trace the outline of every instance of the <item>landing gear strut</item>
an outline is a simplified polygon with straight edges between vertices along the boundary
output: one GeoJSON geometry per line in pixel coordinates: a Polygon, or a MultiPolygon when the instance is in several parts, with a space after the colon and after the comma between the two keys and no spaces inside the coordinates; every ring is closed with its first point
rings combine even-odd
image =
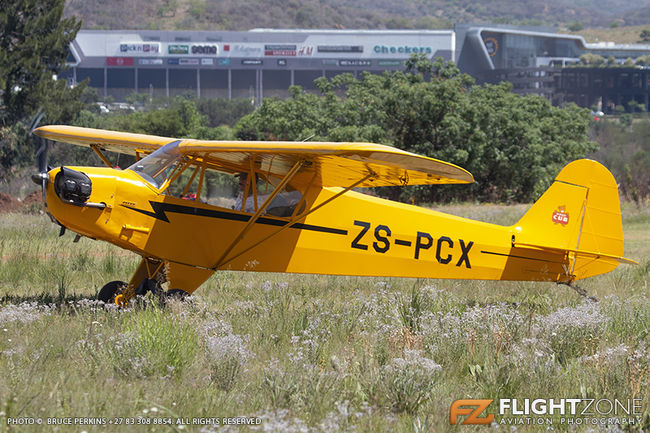
{"type": "Polygon", "coordinates": [[[144,295],[150,291],[161,298],[184,300],[199,286],[213,274],[213,269],[201,268],[158,259],[144,257],[141,261],[133,276],[129,282],[115,281],[106,284],[99,292],[98,299],[106,303],[114,303],[120,307],[126,306],[132,297],[139,295],[144,295]],[[162,285],[165,281],[169,283],[170,290],[163,292],[162,285]]]}
{"type": "Polygon", "coordinates": [[[103,286],[98,295],[98,300],[102,301],[106,303],[113,302],[120,307],[126,306],[131,298],[137,295],[144,295],[150,291],[154,293],[162,293],[161,283],[165,281],[165,271],[164,262],[159,260],[148,258],[143,258],[140,263],[133,276],[128,284],[121,281],[112,281],[103,286]]]}

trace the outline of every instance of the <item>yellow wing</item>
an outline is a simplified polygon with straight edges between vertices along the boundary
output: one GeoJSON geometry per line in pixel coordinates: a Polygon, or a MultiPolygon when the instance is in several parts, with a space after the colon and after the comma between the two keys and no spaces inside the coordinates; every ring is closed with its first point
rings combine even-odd
{"type": "Polygon", "coordinates": [[[325,187],[339,186],[345,187],[369,175],[369,178],[357,186],[362,187],[380,186],[471,183],[474,179],[469,172],[453,164],[418,155],[385,145],[366,143],[298,142],[218,141],[183,140],[179,145],[180,151],[185,154],[196,155],[218,165],[240,167],[244,170],[249,169],[251,157],[258,171],[281,177],[289,171],[296,161],[303,160],[308,163],[300,170],[304,173],[315,173],[321,185],[325,187]]]}
{"type": "MultiPolygon", "coordinates": [[[[305,181],[316,175],[317,182],[324,187],[346,187],[367,177],[358,187],[472,183],[474,179],[471,174],[458,166],[442,161],[418,155],[388,146],[368,143],[229,141],[205,141],[186,139],[180,141],[178,148],[182,153],[199,158],[214,166],[223,167],[232,172],[250,170],[252,163],[257,171],[282,178],[297,161],[305,161],[299,173],[305,181]]],[[[97,145],[102,149],[135,155],[137,151],[147,153],[178,139],[171,138],[67,126],[46,126],[35,129],[36,134],[47,139],[86,146],[97,145]]]]}
{"type": "Polygon", "coordinates": [[[60,125],[41,126],[34,131],[35,134],[43,138],[59,142],[63,142],[88,147],[95,144],[101,150],[133,155],[137,153],[150,153],[170,142],[175,141],[175,138],[163,137],[148,135],[113,131],[79,127],[60,125]]]}

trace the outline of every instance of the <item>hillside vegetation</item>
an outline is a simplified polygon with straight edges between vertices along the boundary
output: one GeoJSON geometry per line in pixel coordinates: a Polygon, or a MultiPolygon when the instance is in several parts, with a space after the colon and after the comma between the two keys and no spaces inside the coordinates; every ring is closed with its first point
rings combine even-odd
{"type": "Polygon", "coordinates": [[[245,30],[262,27],[289,28],[415,28],[431,29],[449,28],[455,23],[474,22],[567,27],[578,24],[582,27],[608,27],[613,23],[618,26],[647,24],[650,20],[650,0],[631,2],[623,0],[547,0],[496,0],[489,2],[430,0],[407,0],[400,2],[389,0],[201,0],[116,0],[108,3],[97,0],[68,0],[66,4],[66,16],[73,15],[81,19],[85,29],[232,30],[245,30]]]}
{"type": "MultiPolygon", "coordinates": [[[[583,36],[587,43],[606,42],[611,41],[622,44],[648,44],[650,41],[644,39],[641,35],[644,30],[650,31],[650,24],[644,25],[607,27],[607,28],[600,27],[588,28],[573,32],[567,32],[571,34],[583,36]]],[[[650,23],[650,17],[649,15],[646,22],[650,23]]]]}

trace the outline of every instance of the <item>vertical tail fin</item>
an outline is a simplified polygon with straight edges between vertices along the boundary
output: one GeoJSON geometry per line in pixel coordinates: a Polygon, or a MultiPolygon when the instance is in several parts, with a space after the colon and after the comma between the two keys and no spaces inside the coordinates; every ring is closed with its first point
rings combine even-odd
{"type": "Polygon", "coordinates": [[[529,248],[564,252],[569,255],[570,268],[566,270],[567,282],[608,272],[616,268],[620,262],[635,262],[622,258],[624,244],[618,190],[614,177],[604,166],[595,161],[583,159],[568,164],[558,175],[551,186],[514,227],[513,246],[517,248],[529,248]]]}

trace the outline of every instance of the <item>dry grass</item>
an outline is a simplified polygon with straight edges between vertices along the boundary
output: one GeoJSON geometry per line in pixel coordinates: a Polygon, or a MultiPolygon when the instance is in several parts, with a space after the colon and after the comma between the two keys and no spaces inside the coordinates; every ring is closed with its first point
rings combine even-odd
{"type": "Polygon", "coordinates": [[[648,43],[641,40],[640,35],[644,29],[650,29],[650,25],[640,25],[636,26],[623,26],[612,28],[588,28],[575,32],[566,32],[570,34],[583,36],[587,43],[603,42],[607,42],[611,41],[620,44],[625,44],[648,43]]]}
{"type": "MultiPolygon", "coordinates": [[[[103,282],[129,276],[138,261],[111,246],[85,239],[74,245],[70,235],[57,239],[57,229],[43,216],[0,214],[0,431],[56,431],[55,427],[9,427],[7,417],[86,417],[127,418],[151,423],[156,418],[253,416],[261,421],[257,431],[297,432],[364,431],[442,432],[452,430],[448,420],[451,401],[462,398],[641,398],[647,429],[650,424],[648,385],[650,381],[650,302],[647,297],[650,266],[650,208],[624,205],[626,255],[640,261],[640,267],[622,266],[612,273],[585,281],[582,286],[602,300],[598,303],[588,303],[571,290],[553,284],[342,277],[222,272],[210,279],[189,302],[160,307],[147,298],[121,311],[90,300],[103,282]]],[[[525,210],[525,206],[454,205],[439,210],[509,225],[525,210]]],[[[201,432],[250,430],[219,426],[164,426],[149,424],[130,426],[61,426],[58,431],[188,431],[201,432]]],[[[539,431],[537,426],[518,426],[518,431],[539,431]]],[[[558,430],[587,431],[585,426],[570,429],[560,426],[558,430]]]]}

